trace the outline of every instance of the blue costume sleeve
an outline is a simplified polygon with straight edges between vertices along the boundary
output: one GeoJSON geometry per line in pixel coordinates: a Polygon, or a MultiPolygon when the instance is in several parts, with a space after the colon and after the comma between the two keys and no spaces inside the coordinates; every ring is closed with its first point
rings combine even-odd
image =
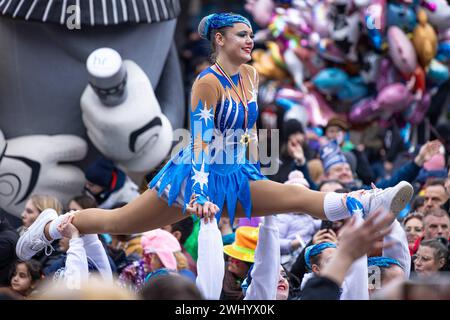
{"type": "Polygon", "coordinates": [[[214,115],[215,109],[218,99],[218,91],[210,84],[205,81],[197,80],[192,89],[192,94],[190,118],[191,132],[191,155],[192,168],[190,177],[192,181],[192,192],[196,197],[195,203],[202,204],[209,201],[208,192],[208,181],[210,161],[210,144],[212,139],[214,127],[214,115]]]}

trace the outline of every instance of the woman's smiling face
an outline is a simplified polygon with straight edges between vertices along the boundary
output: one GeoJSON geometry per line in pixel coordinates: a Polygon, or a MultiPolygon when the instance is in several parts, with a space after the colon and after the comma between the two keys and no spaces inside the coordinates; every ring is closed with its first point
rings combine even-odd
{"type": "Polygon", "coordinates": [[[238,64],[246,63],[251,60],[251,53],[253,49],[254,45],[253,36],[253,32],[251,28],[244,23],[236,23],[231,27],[227,28],[224,36],[221,38],[222,40],[219,46],[221,46],[221,51],[223,51],[231,62],[238,64]]]}

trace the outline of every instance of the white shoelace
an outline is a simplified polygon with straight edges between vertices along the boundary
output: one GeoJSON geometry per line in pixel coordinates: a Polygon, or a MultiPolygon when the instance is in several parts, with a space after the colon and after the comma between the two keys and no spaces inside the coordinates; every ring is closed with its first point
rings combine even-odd
{"type": "Polygon", "coordinates": [[[45,252],[44,250],[46,256],[50,256],[54,250],[53,246],[50,245],[41,239],[36,239],[32,241],[31,248],[34,251],[39,251],[43,248],[45,248],[45,252]]]}

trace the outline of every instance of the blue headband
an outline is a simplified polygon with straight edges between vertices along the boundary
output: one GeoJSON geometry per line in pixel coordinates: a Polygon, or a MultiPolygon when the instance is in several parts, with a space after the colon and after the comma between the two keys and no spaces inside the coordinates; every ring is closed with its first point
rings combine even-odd
{"type": "Polygon", "coordinates": [[[322,243],[309,246],[305,249],[305,262],[309,271],[311,271],[312,270],[311,261],[310,262],[311,257],[321,254],[323,250],[327,249],[328,248],[337,248],[337,247],[334,243],[328,242],[324,242],[322,243]]]}
{"type": "Polygon", "coordinates": [[[369,257],[368,260],[368,265],[369,267],[373,266],[382,267],[388,268],[393,265],[396,265],[402,268],[403,270],[403,268],[399,262],[395,259],[387,257],[383,257],[381,256],[379,257],[369,257]]]}
{"type": "Polygon", "coordinates": [[[251,28],[251,25],[248,19],[240,15],[232,13],[218,13],[212,14],[207,16],[203,18],[198,27],[198,31],[201,37],[205,39],[210,40],[210,34],[211,30],[215,29],[219,29],[225,27],[232,27],[236,23],[243,23],[251,28]]]}

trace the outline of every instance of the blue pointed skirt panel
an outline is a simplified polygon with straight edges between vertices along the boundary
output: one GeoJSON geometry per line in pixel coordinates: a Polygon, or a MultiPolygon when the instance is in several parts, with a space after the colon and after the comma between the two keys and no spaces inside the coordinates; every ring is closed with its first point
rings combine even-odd
{"type": "MultiPolygon", "coordinates": [[[[257,166],[247,161],[243,163],[235,164],[211,164],[208,180],[208,185],[210,201],[219,206],[220,210],[216,217],[219,221],[225,203],[231,224],[235,221],[234,220],[237,203],[239,201],[247,217],[251,217],[252,206],[250,188],[250,181],[261,180],[268,180],[260,171],[257,166]]],[[[181,194],[184,198],[183,213],[190,200],[192,193],[192,183],[191,147],[189,146],[183,149],[166,164],[150,182],[148,186],[152,190],[154,187],[160,197],[168,187],[168,205],[171,206],[181,194]]]]}

